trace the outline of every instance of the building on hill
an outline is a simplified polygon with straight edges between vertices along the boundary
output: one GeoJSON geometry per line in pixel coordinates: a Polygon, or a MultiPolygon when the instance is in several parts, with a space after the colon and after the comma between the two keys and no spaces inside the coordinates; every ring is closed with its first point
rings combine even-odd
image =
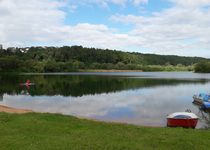
{"type": "Polygon", "coordinates": [[[4,49],[3,48],[3,45],[1,43],[0,45],[0,50],[4,49]]]}
{"type": "Polygon", "coordinates": [[[17,48],[13,47],[9,47],[8,49],[7,47],[7,51],[14,53],[17,52],[17,48]]]}
{"type": "Polygon", "coordinates": [[[18,50],[22,53],[28,53],[26,52],[30,49],[28,48],[21,48],[18,50]]]}

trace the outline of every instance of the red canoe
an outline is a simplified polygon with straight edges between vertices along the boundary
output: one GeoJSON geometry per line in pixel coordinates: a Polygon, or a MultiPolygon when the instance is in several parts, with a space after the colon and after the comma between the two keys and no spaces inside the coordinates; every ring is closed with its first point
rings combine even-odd
{"type": "Polygon", "coordinates": [[[195,128],[197,124],[198,120],[198,118],[195,114],[187,112],[176,112],[178,113],[174,113],[168,116],[167,119],[167,126],[170,127],[178,127],[191,128],[195,128]]]}

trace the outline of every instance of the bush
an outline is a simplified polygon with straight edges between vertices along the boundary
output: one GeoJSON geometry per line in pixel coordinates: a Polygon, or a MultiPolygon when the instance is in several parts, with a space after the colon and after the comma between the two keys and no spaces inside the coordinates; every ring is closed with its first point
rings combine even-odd
{"type": "Polygon", "coordinates": [[[202,73],[210,73],[210,62],[208,61],[202,61],[204,62],[197,63],[195,66],[195,72],[202,73]]]}

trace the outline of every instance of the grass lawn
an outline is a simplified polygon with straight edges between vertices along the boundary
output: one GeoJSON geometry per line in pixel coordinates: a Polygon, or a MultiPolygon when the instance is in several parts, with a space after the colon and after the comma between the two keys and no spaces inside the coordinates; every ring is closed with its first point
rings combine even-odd
{"type": "Polygon", "coordinates": [[[17,115],[19,114],[12,114],[0,113],[0,150],[40,150],[89,150],[136,150],[140,149],[144,150],[148,149],[173,150],[173,149],[178,150],[182,149],[185,150],[205,150],[210,148],[210,131],[206,130],[199,130],[176,128],[161,128],[141,127],[130,125],[98,122],[82,119],[78,119],[74,117],[55,114],[43,114],[33,113],[17,115]]]}

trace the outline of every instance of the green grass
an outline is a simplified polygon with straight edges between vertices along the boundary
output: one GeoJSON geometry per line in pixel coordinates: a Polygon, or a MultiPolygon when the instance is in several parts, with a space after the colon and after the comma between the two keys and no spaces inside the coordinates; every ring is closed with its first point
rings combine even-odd
{"type": "Polygon", "coordinates": [[[148,149],[173,150],[178,150],[182,149],[186,150],[209,149],[210,145],[210,131],[206,130],[198,130],[178,128],[162,128],[140,127],[131,125],[127,125],[111,123],[105,123],[82,119],[78,119],[74,117],[55,114],[44,114],[32,113],[20,115],[12,114],[0,113],[0,150],[48,150],[97,150],[136,150],[140,149],[144,150],[148,149]]]}

